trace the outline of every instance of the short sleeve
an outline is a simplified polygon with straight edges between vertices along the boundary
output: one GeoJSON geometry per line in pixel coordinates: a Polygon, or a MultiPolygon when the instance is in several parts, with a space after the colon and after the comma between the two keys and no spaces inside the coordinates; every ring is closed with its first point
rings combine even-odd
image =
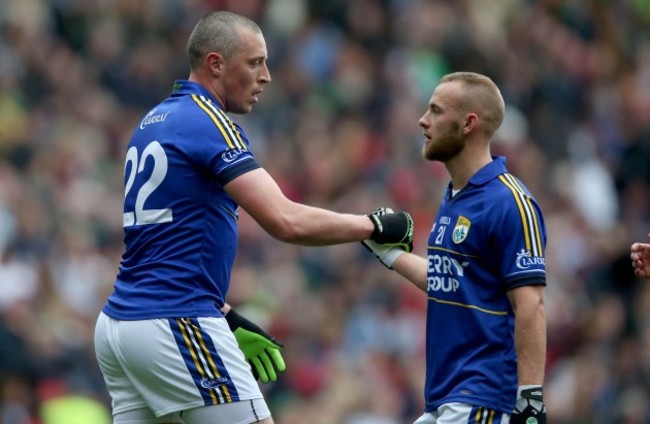
{"type": "Polygon", "coordinates": [[[188,140],[183,149],[193,163],[217,180],[223,186],[235,178],[260,166],[250,149],[249,142],[243,130],[224,113],[210,102],[203,99],[195,99],[200,108],[194,111],[193,126],[185,128],[189,133],[179,139],[188,140]]]}
{"type": "Polygon", "coordinates": [[[493,241],[492,245],[496,247],[493,254],[498,265],[501,280],[507,290],[524,285],[546,285],[546,265],[545,260],[546,232],[542,214],[538,205],[519,181],[511,177],[502,179],[506,189],[500,191],[497,201],[492,203],[494,210],[492,214],[495,218],[491,227],[489,236],[493,241]]]}

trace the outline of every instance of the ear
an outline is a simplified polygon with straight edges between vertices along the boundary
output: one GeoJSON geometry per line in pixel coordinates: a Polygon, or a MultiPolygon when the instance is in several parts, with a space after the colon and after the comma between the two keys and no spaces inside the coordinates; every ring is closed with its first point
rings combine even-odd
{"type": "Polygon", "coordinates": [[[468,134],[473,131],[476,127],[478,122],[478,116],[474,113],[470,113],[466,115],[465,123],[463,127],[463,132],[464,134],[468,134]]]}
{"type": "Polygon", "coordinates": [[[225,60],[221,54],[216,52],[211,52],[205,55],[204,64],[209,73],[214,76],[219,76],[223,72],[225,64],[225,60]]]}

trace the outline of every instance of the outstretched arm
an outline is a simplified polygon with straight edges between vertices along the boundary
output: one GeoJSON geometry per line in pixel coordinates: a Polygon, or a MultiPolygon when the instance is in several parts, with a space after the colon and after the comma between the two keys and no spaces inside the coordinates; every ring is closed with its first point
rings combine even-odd
{"type": "MultiPolygon", "coordinates": [[[[642,278],[650,278],[650,244],[637,242],[632,244],[630,250],[630,256],[635,275],[642,278]]],[[[650,237],[650,233],[648,236],[650,237]]]]}
{"type": "Polygon", "coordinates": [[[262,167],[241,175],[223,186],[237,204],[241,206],[265,231],[275,238],[285,242],[307,246],[322,246],[357,241],[370,238],[381,243],[398,243],[411,244],[413,236],[413,224],[410,215],[404,212],[382,214],[371,219],[370,215],[360,215],[340,213],[295,202],[287,198],[273,179],[262,167]]]}

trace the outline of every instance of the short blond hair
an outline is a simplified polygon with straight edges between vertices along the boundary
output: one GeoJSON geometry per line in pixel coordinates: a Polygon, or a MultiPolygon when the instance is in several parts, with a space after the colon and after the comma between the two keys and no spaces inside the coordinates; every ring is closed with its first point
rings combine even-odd
{"type": "Polygon", "coordinates": [[[499,89],[492,79],[484,75],[472,72],[461,71],[448,74],[441,78],[440,83],[459,82],[467,89],[457,106],[462,113],[467,113],[471,112],[476,113],[480,117],[484,124],[483,130],[488,136],[492,136],[501,124],[504,118],[505,110],[505,103],[499,89]]]}

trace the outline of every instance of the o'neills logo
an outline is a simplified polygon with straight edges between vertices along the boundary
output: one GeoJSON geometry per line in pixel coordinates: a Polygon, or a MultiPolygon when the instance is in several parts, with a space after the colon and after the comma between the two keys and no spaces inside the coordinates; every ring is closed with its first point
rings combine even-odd
{"type": "Polygon", "coordinates": [[[164,122],[166,118],[169,113],[169,111],[164,113],[165,114],[155,114],[156,110],[155,108],[148,113],[142,121],[140,125],[140,129],[144,129],[146,126],[159,123],[164,122]]]}

